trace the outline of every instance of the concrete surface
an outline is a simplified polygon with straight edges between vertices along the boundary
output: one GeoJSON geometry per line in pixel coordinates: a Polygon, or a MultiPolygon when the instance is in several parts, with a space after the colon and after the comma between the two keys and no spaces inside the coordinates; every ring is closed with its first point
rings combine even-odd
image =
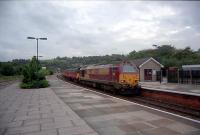
{"type": "Polygon", "coordinates": [[[54,93],[51,88],[35,89],[25,89],[23,90],[18,88],[18,82],[0,90],[0,135],[79,135],[97,135],[97,133],[83,120],[75,113],[71,109],[68,105],[64,104],[54,93]]]}
{"type": "Polygon", "coordinates": [[[51,85],[49,88],[23,90],[18,88],[18,84],[16,83],[0,90],[0,134],[3,135],[98,135],[96,134],[105,135],[200,135],[200,125],[197,123],[160,112],[143,107],[136,104],[130,103],[104,95],[99,94],[77,86],[59,80],[54,76],[52,76],[48,78],[51,85]]]}
{"type": "Polygon", "coordinates": [[[151,82],[140,82],[140,85],[144,88],[154,89],[163,90],[168,90],[174,92],[182,92],[192,94],[200,95],[200,85],[195,85],[185,84],[169,83],[152,82],[151,82]]]}
{"type": "Polygon", "coordinates": [[[200,127],[199,123],[192,122],[184,119],[173,116],[160,112],[148,109],[148,108],[140,106],[136,104],[130,103],[114,98],[87,90],[86,88],[82,88],[78,86],[75,86],[66,82],[56,80],[52,80],[53,86],[52,88],[56,94],[61,99],[68,105],[82,118],[97,132],[102,135],[200,135],[200,127]]]}

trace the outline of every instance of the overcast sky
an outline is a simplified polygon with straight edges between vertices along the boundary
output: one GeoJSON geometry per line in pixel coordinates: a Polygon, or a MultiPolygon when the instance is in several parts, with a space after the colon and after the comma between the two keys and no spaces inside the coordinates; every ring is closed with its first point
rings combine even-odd
{"type": "Polygon", "coordinates": [[[118,54],[127,54],[134,50],[138,51],[144,49],[153,48],[151,44],[156,44],[160,45],[165,44],[171,44],[178,48],[182,48],[189,46],[194,50],[200,49],[200,2],[196,1],[190,2],[185,1],[167,2],[156,1],[152,2],[148,1],[141,2],[125,1],[116,1],[112,2],[98,1],[93,2],[87,1],[72,2],[44,1],[43,2],[35,1],[9,1],[11,2],[1,1],[0,4],[0,61],[5,61],[17,58],[30,58],[34,55],[36,55],[36,41],[26,39],[27,36],[43,37],[47,37],[48,41],[39,41],[39,55],[43,56],[43,59],[53,58],[57,56],[66,56],[70,57],[75,56],[88,56],[95,55],[118,54]]]}

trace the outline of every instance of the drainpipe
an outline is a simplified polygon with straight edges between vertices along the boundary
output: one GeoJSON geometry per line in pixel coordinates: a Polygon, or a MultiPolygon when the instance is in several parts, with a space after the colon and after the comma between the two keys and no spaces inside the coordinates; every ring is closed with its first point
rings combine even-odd
{"type": "Polygon", "coordinates": [[[162,69],[160,69],[160,85],[162,81],[162,69]]]}
{"type": "Polygon", "coordinates": [[[192,85],[192,72],[190,68],[190,82],[192,85]]]}
{"type": "Polygon", "coordinates": [[[139,70],[139,81],[141,81],[140,78],[140,67],[139,70]]]}

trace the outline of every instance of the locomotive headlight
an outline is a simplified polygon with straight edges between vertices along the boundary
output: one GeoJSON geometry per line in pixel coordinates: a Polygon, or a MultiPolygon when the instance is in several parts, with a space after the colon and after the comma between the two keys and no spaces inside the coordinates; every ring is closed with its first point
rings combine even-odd
{"type": "Polygon", "coordinates": [[[121,80],[122,83],[126,82],[124,81],[126,80],[121,80]]]}

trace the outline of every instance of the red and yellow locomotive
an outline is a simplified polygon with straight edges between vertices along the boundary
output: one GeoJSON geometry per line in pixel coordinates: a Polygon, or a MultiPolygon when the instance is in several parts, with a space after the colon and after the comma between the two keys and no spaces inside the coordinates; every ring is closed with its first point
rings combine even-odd
{"type": "Polygon", "coordinates": [[[139,87],[138,83],[139,79],[139,75],[138,70],[136,66],[128,62],[123,62],[118,64],[96,65],[92,65],[80,68],[81,69],[71,70],[66,70],[63,74],[65,78],[72,80],[77,81],[83,84],[92,85],[90,86],[102,88],[106,90],[110,90],[116,93],[129,94],[137,94],[139,91],[139,87]]]}

